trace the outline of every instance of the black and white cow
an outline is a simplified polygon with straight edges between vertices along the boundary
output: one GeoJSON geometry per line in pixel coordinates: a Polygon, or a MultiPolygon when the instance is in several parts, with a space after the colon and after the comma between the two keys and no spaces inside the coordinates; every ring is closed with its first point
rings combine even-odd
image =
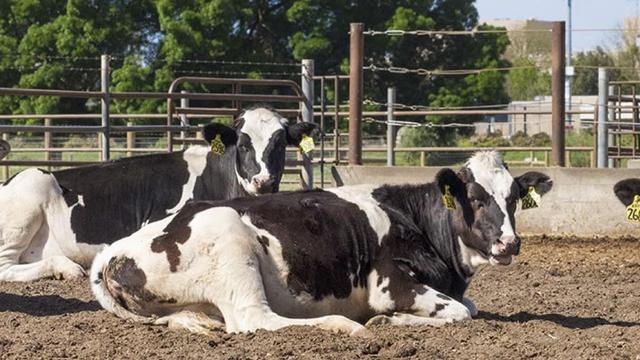
{"type": "Polygon", "coordinates": [[[640,179],[636,178],[630,178],[617,182],[614,186],[614,192],[616,196],[625,206],[629,206],[633,202],[636,195],[640,195],[640,179]]]}
{"type": "Polygon", "coordinates": [[[216,200],[274,192],[278,190],[285,163],[285,149],[287,145],[298,145],[303,135],[313,130],[314,124],[300,123],[289,126],[284,118],[267,108],[255,108],[244,112],[236,121],[233,128],[214,123],[203,128],[206,141],[224,144],[224,152],[213,154],[208,146],[195,146],[183,151],[126,158],[101,164],[51,172],[35,169],[25,170],[7,181],[0,189],[0,281],[28,281],[50,276],[67,278],[82,276],[98,251],[108,244],[131,234],[145,225],[175,213],[189,200],[216,200]]]}
{"type": "Polygon", "coordinates": [[[363,185],[213,202],[193,202],[171,217],[150,225],[107,248],[96,257],[90,275],[92,289],[101,305],[121,318],[176,327],[206,333],[208,329],[225,326],[227,332],[241,332],[259,329],[276,329],[291,325],[313,325],[350,334],[367,333],[361,323],[422,324],[439,325],[450,321],[467,319],[476,313],[474,304],[463,296],[471,278],[479,265],[486,263],[508,265],[519,251],[520,241],[515,231],[514,216],[517,202],[532,186],[542,195],[550,190],[552,182],[545,174],[530,172],[513,179],[496,152],[482,152],[474,155],[458,173],[446,168],[439,172],[434,182],[422,185],[380,186],[363,185]],[[454,203],[454,208],[444,207],[443,195],[454,203]]]}

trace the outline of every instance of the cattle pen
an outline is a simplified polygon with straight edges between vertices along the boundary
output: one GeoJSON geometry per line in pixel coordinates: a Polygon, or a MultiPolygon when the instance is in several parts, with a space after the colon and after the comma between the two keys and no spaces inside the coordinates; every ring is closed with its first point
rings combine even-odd
{"type": "Polygon", "coordinates": [[[178,151],[194,145],[206,145],[201,130],[211,121],[229,123],[251,104],[270,104],[291,122],[314,122],[319,126],[314,150],[304,154],[298,147],[288,147],[282,191],[368,184],[421,184],[433,181],[443,168],[458,170],[473,153],[486,150],[500,151],[514,177],[533,170],[551,177],[554,186],[535,209],[517,211],[514,219],[523,238],[521,252],[510,266],[486,266],[477,270],[465,296],[472,298],[479,311],[472,320],[450,323],[441,327],[372,325],[369,338],[351,337],[312,327],[293,326],[278,330],[228,334],[217,328],[205,336],[154,325],[125,321],[104,310],[94,298],[87,279],[56,280],[44,279],[29,283],[0,282],[0,359],[56,358],[305,359],[364,359],[595,358],[640,359],[640,240],[637,235],[640,222],[627,219],[627,208],[617,198],[613,187],[622,180],[640,177],[640,113],[636,89],[640,82],[610,81],[604,75],[597,102],[585,107],[567,107],[562,89],[565,68],[563,52],[564,22],[557,22],[553,28],[554,47],[553,82],[554,99],[550,109],[519,108],[501,105],[467,108],[440,108],[396,103],[395,88],[389,87],[387,102],[362,98],[364,71],[398,74],[424,73],[426,69],[383,68],[364,63],[364,39],[377,36],[423,36],[399,31],[367,32],[362,24],[352,24],[350,75],[315,75],[313,60],[279,65],[294,69],[295,80],[188,76],[176,78],[166,92],[122,92],[110,90],[110,56],[102,56],[101,91],[0,88],[0,96],[15,97],[46,96],[94,101],[92,114],[0,114],[0,134],[12,149],[0,163],[0,183],[30,166],[51,170],[100,163],[124,157],[178,151]],[[456,127],[493,132],[497,115],[510,118],[505,128],[523,126],[525,134],[546,121],[552,130],[551,145],[511,146],[398,146],[402,129],[456,127]],[[166,104],[164,113],[115,113],[114,102],[134,99],[149,99],[166,104]],[[565,134],[588,133],[590,144],[566,145],[565,134]],[[466,118],[490,118],[484,125],[472,125],[466,118]],[[461,121],[430,122],[436,116],[450,116],[461,121]],[[378,135],[367,136],[361,132],[366,125],[378,130],[378,135]],[[565,125],[565,117],[573,117],[574,125],[565,125]]]}

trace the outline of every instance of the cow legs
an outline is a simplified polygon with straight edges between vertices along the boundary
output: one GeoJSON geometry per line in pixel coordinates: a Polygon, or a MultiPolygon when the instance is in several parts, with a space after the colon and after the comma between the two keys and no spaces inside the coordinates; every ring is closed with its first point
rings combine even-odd
{"type": "Polygon", "coordinates": [[[35,262],[27,264],[19,264],[20,258],[27,249],[42,226],[44,221],[39,210],[28,213],[23,213],[17,212],[11,221],[6,221],[0,229],[0,239],[4,240],[0,248],[0,281],[31,281],[46,277],[65,278],[81,277],[85,274],[84,269],[64,256],[51,256],[35,262]]]}
{"type": "Polygon", "coordinates": [[[218,267],[216,271],[215,281],[208,291],[207,297],[217,306],[224,318],[227,332],[237,332],[254,331],[258,329],[275,330],[288,326],[297,325],[315,326],[332,331],[361,336],[367,335],[368,331],[362,325],[343,316],[332,315],[313,318],[289,318],[278,315],[270,308],[266,296],[257,256],[254,248],[255,244],[244,241],[246,239],[238,239],[224,243],[224,257],[218,256],[218,267]]]}
{"type": "Polygon", "coordinates": [[[445,324],[453,322],[451,320],[423,317],[405,313],[395,313],[391,316],[383,315],[378,315],[368,320],[365,326],[369,327],[373,325],[381,325],[385,324],[394,325],[423,326],[428,326],[439,327],[445,324]]]}
{"type": "Polygon", "coordinates": [[[188,309],[159,318],[153,322],[157,325],[166,325],[171,329],[185,329],[191,332],[205,335],[210,334],[211,331],[220,330],[224,330],[224,323],[213,319],[204,313],[191,311],[190,312],[188,309]]]}

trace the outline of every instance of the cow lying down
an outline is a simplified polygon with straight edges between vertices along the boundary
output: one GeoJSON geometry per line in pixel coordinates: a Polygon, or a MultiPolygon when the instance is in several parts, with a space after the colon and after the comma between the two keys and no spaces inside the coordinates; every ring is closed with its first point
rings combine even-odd
{"type": "Polygon", "coordinates": [[[263,329],[273,330],[290,325],[311,325],[355,335],[367,333],[362,324],[418,324],[439,325],[455,320],[468,319],[477,313],[474,304],[463,295],[478,265],[486,263],[508,265],[519,252],[520,240],[515,232],[514,215],[517,202],[533,188],[540,194],[548,193],[553,183],[545,174],[530,172],[513,179],[496,152],[481,152],[474,155],[458,173],[448,169],[441,170],[433,183],[411,186],[348,186],[332,189],[269,195],[215,202],[190,202],[175,215],[150,225],[110,246],[96,257],[90,275],[92,290],[102,306],[122,318],[148,323],[163,324],[202,333],[224,326],[227,332],[242,332],[263,329]]]}
{"type": "Polygon", "coordinates": [[[0,186],[0,281],[29,281],[45,277],[68,278],[84,276],[84,267],[89,267],[94,257],[104,246],[133,233],[145,225],[176,213],[188,200],[219,200],[278,191],[285,164],[286,145],[298,146],[304,134],[309,134],[314,128],[314,124],[304,123],[288,125],[286,119],[265,107],[246,110],[231,127],[214,123],[204,127],[204,137],[212,146],[195,146],[183,151],[132,157],[94,165],[49,172],[33,168],[23,171],[0,186]]]}

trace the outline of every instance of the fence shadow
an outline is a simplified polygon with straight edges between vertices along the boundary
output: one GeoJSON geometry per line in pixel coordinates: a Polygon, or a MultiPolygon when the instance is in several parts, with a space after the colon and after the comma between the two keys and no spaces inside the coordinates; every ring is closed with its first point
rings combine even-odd
{"type": "Polygon", "coordinates": [[[0,313],[5,312],[18,312],[38,317],[59,315],[73,313],[88,311],[97,311],[101,309],[100,305],[95,301],[90,301],[86,302],[78,299],[70,298],[64,298],[57,295],[44,295],[28,296],[5,293],[0,293],[0,313]]]}
{"type": "Polygon", "coordinates": [[[608,325],[622,327],[640,327],[640,322],[612,321],[599,317],[590,317],[570,316],[552,313],[550,314],[534,314],[527,312],[521,312],[508,316],[482,311],[479,312],[476,318],[481,319],[508,322],[527,322],[536,320],[552,322],[569,329],[588,329],[600,326],[608,325]]]}

